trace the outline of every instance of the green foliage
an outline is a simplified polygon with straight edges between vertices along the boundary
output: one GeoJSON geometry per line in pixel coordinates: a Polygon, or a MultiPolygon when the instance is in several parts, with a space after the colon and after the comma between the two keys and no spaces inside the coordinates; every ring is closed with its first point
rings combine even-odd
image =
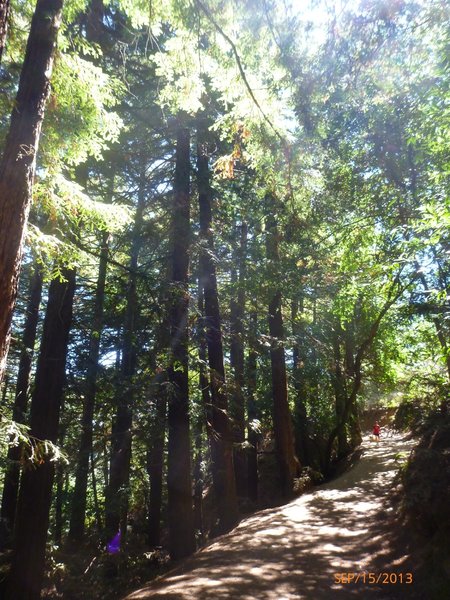
{"type": "Polygon", "coordinates": [[[30,442],[28,434],[29,428],[25,425],[13,421],[8,419],[2,414],[0,420],[0,444],[3,448],[7,446],[17,446],[22,443],[29,444],[30,442]]]}
{"type": "Polygon", "coordinates": [[[123,205],[100,202],[88,196],[80,185],[65,178],[61,175],[56,175],[52,180],[36,190],[38,199],[40,196],[42,208],[49,216],[50,220],[59,222],[60,226],[70,228],[76,231],[81,230],[87,233],[100,230],[104,230],[113,233],[119,232],[131,223],[131,212],[129,208],[123,205]]]}
{"type": "Polygon", "coordinates": [[[52,79],[52,97],[49,104],[45,125],[43,150],[45,163],[52,170],[59,168],[62,161],[67,165],[74,165],[84,162],[89,155],[99,160],[103,153],[113,142],[117,141],[123,122],[117,114],[111,110],[118,102],[124,92],[124,88],[117,78],[110,76],[92,62],[73,53],[61,52],[58,57],[52,79]]]}
{"type": "Polygon", "coordinates": [[[24,468],[36,468],[46,460],[68,464],[68,460],[66,456],[57,445],[48,440],[39,440],[29,434],[30,428],[24,424],[18,423],[5,417],[1,412],[0,415],[0,448],[14,447],[18,446],[22,446],[22,463],[24,468]]]}
{"type": "MultiPolygon", "coordinates": [[[[103,517],[113,425],[118,407],[132,385],[134,425],[129,497],[135,526],[130,538],[142,547],[149,491],[148,454],[155,432],[165,428],[164,419],[156,419],[156,394],[171,399],[171,390],[161,374],[170,362],[171,342],[167,329],[175,130],[180,122],[190,130],[192,157],[190,326],[189,365],[192,435],[202,472],[203,495],[210,498],[211,474],[205,413],[199,382],[200,367],[208,371],[208,361],[199,358],[198,270],[201,247],[195,162],[196,130],[199,116],[207,122],[209,163],[212,169],[214,260],[216,266],[227,380],[223,390],[231,399],[237,390],[230,358],[233,335],[231,305],[245,287],[243,339],[246,368],[243,397],[255,396],[256,417],[245,415],[245,426],[270,447],[273,409],[270,347],[285,349],[290,404],[298,433],[306,436],[310,463],[316,470],[326,467],[327,442],[337,423],[339,394],[347,401],[360,377],[356,406],[360,411],[372,403],[400,403],[396,427],[416,427],[439,406],[448,385],[449,315],[448,94],[448,10],[439,2],[368,2],[362,8],[351,2],[340,14],[330,15],[319,1],[319,16],[285,14],[280,2],[202,0],[206,12],[196,0],[146,1],[122,0],[105,3],[95,44],[87,36],[88,9],[84,0],[75,0],[65,5],[64,21],[41,144],[28,246],[46,268],[45,281],[60,276],[63,265],[76,265],[79,273],[63,416],[64,448],[71,461],[65,470],[67,498],[73,493],[81,414],[89,365],[88,347],[93,339],[101,341],[93,428],[92,471],[87,500],[87,526],[96,541],[98,510],[103,517]],[[125,385],[120,367],[130,274],[134,274],[138,307],[132,334],[135,374],[125,385]],[[99,260],[105,232],[109,232],[105,305],[101,328],[92,331],[99,260]],[[268,334],[268,304],[275,289],[281,291],[284,335],[274,341],[268,334]],[[244,283],[239,282],[240,226],[248,226],[244,283]],[[272,219],[276,219],[279,256],[268,256],[272,219]],[[140,239],[133,226],[136,207],[144,200],[140,239]],[[256,355],[256,390],[247,364],[256,355]],[[130,268],[130,255],[139,244],[137,267],[130,268]]],[[[4,63],[9,75],[0,102],[5,114],[11,109],[32,8],[29,2],[13,5],[13,38],[4,63]]],[[[48,449],[28,443],[33,460],[38,463],[48,449]]],[[[6,428],[1,442],[7,445],[14,431],[6,428]]],[[[17,363],[11,359],[11,381],[17,376],[17,363]]],[[[417,503],[430,499],[431,483],[417,503]]],[[[350,438],[354,423],[348,418],[345,431],[350,438]]],[[[3,141],[7,123],[2,117],[0,133],[3,141]]],[[[18,309],[25,311],[24,295],[21,291],[18,309]]],[[[24,443],[28,432],[18,429],[24,443]]]]}

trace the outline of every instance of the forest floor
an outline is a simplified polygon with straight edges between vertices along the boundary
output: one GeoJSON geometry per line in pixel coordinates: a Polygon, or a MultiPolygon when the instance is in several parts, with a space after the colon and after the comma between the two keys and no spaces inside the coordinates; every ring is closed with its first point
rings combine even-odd
{"type": "Polygon", "coordinates": [[[231,600],[284,600],[299,599],[324,600],[345,598],[366,600],[373,598],[388,600],[395,598],[412,598],[415,586],[404,582],[416,576],[408,556],[402,529],[396,520],[391,502],[395,486],[395,477],[401,464],[414,445],[414,441],[402,435],[393,435],[376,444],[367,437],[363,442],[360,459],[344,474],[285,505],[261,511],[242,521],[238,527],[184,561],[165,575],[127,596],[125,600],[141,600],[151,598],[170,600],[226,599],[231,600]],[[369,573],[382,574],[378,584],[369,583],[369,573]],[[347,583],[349,574],[360,574],[357,582],[347,583]],[[392,573],[396,574],[397,582],[390,576],[392,583],[381,584],[392,573]]]}

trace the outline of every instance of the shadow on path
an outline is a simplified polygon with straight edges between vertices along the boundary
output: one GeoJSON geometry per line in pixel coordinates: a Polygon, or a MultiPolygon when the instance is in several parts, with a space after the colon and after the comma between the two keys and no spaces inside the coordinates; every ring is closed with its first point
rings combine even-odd
{"type": "MultiPolygon", "coordinates": [[[[362,458],[352,469],[333,481],[321,486],[286,505],[262,511],[242,521],[237,528],[186,560],[169,573],[128,596],[125,600],[141,600],[151,598],[170,600],[228,599],[233,600],[286,600],[297,599],[318,600],[347,598],[391,600],[393,587],[398,588],[401,584],[377,586],[362,582],[345,584],[336,582],[336,574],[374,572],[374,557],[382,552],[382,540],[377,523],[381,511],[386,511],[383,501],[389,492],[398,467],[397,454],[412,450],[413,442],[398,434],[377,444],[364,440],[362,458]]],[[[404,597],[408,597],[408,585],[403,583],[404,597]]]]}

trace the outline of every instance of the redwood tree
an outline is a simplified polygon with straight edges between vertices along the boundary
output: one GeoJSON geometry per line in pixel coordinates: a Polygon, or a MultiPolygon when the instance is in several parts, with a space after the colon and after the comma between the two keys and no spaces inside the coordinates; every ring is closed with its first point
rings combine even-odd
{"type": "Polygon", "coordinates": [[[242,446],[245,440],[245,408],[244,389],[245,385],[244,366],[244,328],[245,294],[247,235],[247,223],[242,223],[237,230],[236,235],[239,239],[239,245],[236,252],[235,261],[239,270],[239,275],[233,268],[232,277],[237,289],[236,295],[232,298],[230,310],[230,331],[231,335],[230,354],[230,361],[234,374],[234,387],[231,406],[233,421],[233,430],[235,446],[234,451],[234,462],[236,481],[236,487],[238,495],[243,497],[247,495],[247,479],[246,454],[242,446]]]}
{"type": "Polygon", "coordinates": [[[142,244],[142,231],[145,202],[145,170],[143,167],[140,176],[138,199],[133,227],[131,243],[128,284],[126,294],[126,307],[123,331],[122,350],[120,358],[120,371],[119,384],[116,391],[117,397],[116,411],[112,429],[111,458],[110,463],[109,484],[106,491],[105,505],[105,524],[107,536],[114,536],[120,529],[122,542],[126,535],[126,528],[128,508],[128,490],[132,443],[132,428],[134,385],[133,381],[136,365],[136,322],[139,310],[137,292],[137,272],[139,255],[142,244]]]}
{"type": "Polygon", "coordinates": [[[18,91],[12,112],[10,127],[0,167],[0,280],[2,284],[0,288],[0,381],[2,380],[8,351],[11,320],[16,297],[25,232],[32,196],[32,188],[36,165],[36,158],[46,102],[50,91],[50,80],[55,52],[58,32],[60,26],[63,0],[38,0],[32,20],[24,61],[21,72],[18,91]]]}
{"type": "MultiPolygon", "coordinates": [[[[269,324],[269,331],[271,338],[271,348],[270,352],[272,379],[273,409],[273,419],[276,451],[280,472],[282,494],[287,497],[292,493],[294,477],[299,473],[299,463],[295,453],[295,446],[292,422],[288,401],[287,377],[286,370],[285,353],[283,345],[284,331],[282,313],[282,295],[279,286],[275,285],[270,291],[268,318],[269,324]]],[[[275,269],[276,278],[279,279],[279,265],[280,261],[279,246],[279,231],[276,219],[273,215],[269,215],[267,222],[267,257],[275,269]]]]}
{"type": "Polygon", "coordinates": [[[172,283],[173,289],[170,309],[171,361],[168,371],[169,392],[168,407],[168,496],[169,540],[170,556],[177,560],[195,551],[195,545],[191,469],[191,457],[189,419],[188,340],[188,324],[189,292],[188,287],[190,234],[190,134],[187,128],[180,126],[177,131],[176,163],[174,189],[174,202],[172,216],[172,283]]]}
{"type": "Polygon", "coordinates": [[[8,25],[10,10],[10,0],[0,0],[0,64],[2,59],[3,53],[6,46],[6,39],[7,35],[8,25]]]}
{"type": "Polygon", "coordinates": [[[303,314],[303,296],[301,296],[299,301],[296,297],[291,303],[292,333],[294,339],[293,354],[293,373],[292,377],[295,391],[294,414],[296,452],[299,459],[303,465],[309,464],[309,457],[308,453],[309,439],[307,415],[306,403],[307,391],[305,372],[306,357],[303,325],[299,319],[298,313],[303,314]]]}
{"type": "Polygon", "coordinates": [[[225,375],[220,311],[219,307],[216,272],[214,256],[214,243],[212,225],[212,193],[208,160],[206,132],[206,122],[199,120],[197,139],[197,181],[199,198],[200,230],[202,249],[200,257],[200,274],[204,295],[205,321],[208,352],[208,362],[210,370],[210,386],[211,402],[210,421],[211,431],[210,438],[213,480],[218,508],[219,521],[217,531],[221,533],[231,529],[239,520],[233,458],[232,434],[228,412],[228,403],[225,391],[225,375]]]}
{"type": "MultiPolygon", "coordinates": [[[[26,317],[23,334],[21,351],[13,412],[13,418],[16,422],[25,423],[25,415],[27,410],[29,389],[29,384],[36,334],[42,290],[42,276],[39,268],[36,268],[32,277],[30,287],[30,293],[26,311],[26,317]]],[[[7,453],[10,464],[5,476],[2,499],[1,516],[9,531],[13,529],[19,487],[21,446],[12,446],[7,453]]]]}
{"type": "Polygon", "coordinates": [[[150,437],[149,446],[147,453],[147,471],[150,483],[148,515],[148,545],[151,547],[156,547],[161,545],[161,514],[163,499],[163,477],[166,413],[166,402],[165,391],[163,385],[163,377],[157,376],[155,383],[157,390],[153,397],[153,401],[155,405],[155,409],[153,417],[150,421],[149,432],[150,437]]]}
{"type": "MultiPolygon", "coordinates": [[[[48,440],[55,443],[58,438],[59,418],[65,379],[65,367],[72,316],[72,308],[75,285],[75,271],[64,268],[61,273],[66,280],[54,279],[50,285],[46,312],[36,373],[35,387],[31,404],[30,433],[36,440],[48,440]]],[[[47,455],[37,467],[23,470],[18,501],[13,557],[6,595],[7,600],[39,600],[45,565],[45,553],[55,465],[47,455]]]]}
{"type": "Polygon", "coordinates": [[[154,381],[152,382],[149,402],[153,405],[148,422],[148,440],[146,465],[150,486],[148,502],[148,546],[153,547],[161,546],[161,514],[163,503],[163,483],[164,457],[166,430],[167,396],[167,372],[158,365],[158,353],[166,349],[170,344],[169,337],[170,333],[167,313],[158,327],[155,339],[155,346],[151,356],[151,367],[155,373],[154,381]]]}
{"type": "Polygon", "coordinates": [[[258,410],[256,399],[257,393],[257,352],[256,347],[258,319],[258,314],[256,309],[252,309],[249,320],[249,350],[247,360],[247,418],[248,422],[247,429],[247,438],[250,445],[247,454],[247,492],[249,500],[256,502],[258,498],[258,457],[257,453],[258,449],[259,434],[256,430],[256,425],[255,421],[260,417],[258,410]]]}
{"type": "Polygon", "coordinates": [[[69,536],[74,542],[82,539],[84,535],[87,490],[89,467],[89,461],[92,450],[93,424],[95,405],[97,376],[101,334],[103,322],[103,315],[108,253],[108,232],[103,234],[98,277],[95,295],[93,317],[89,343],[89,353],[83,409],[81,420],[81,436],[79,444],[79,451],[72,505],[69,536]]]}

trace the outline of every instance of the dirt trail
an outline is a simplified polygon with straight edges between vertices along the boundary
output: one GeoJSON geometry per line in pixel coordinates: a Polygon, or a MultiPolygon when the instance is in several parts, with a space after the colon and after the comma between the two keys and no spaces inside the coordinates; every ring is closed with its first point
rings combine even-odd
{"type": "MultiPolygon", "coordinates": [[[[289,600],[293,599],[322,600],[348,598],[389,600],[394,589],[398,593],[400,586],[376,586],[361,582],[350,584],[335,583],[335,573],[380,571],[375,567],[377,556],[383,553],[383,541],[377,521],[384,510],[383,501],[390,490],[398,465],[396,458],[400,452],[409,452],[413,443],[398,434],[377,444],[365,439],[361,459],[352,469],[330,483],[321,486],[284,506],[262,511],[246,519],[234,530],[185,561],[171,572],[128,596],[126,600],[161,598],[165,600],[223,600],[289,600]]],[[[406,598],[408,585],[401,585],[406,598]]],[[[394,569],[388,571],[402,572],[401,567],[394,569]]]]}

